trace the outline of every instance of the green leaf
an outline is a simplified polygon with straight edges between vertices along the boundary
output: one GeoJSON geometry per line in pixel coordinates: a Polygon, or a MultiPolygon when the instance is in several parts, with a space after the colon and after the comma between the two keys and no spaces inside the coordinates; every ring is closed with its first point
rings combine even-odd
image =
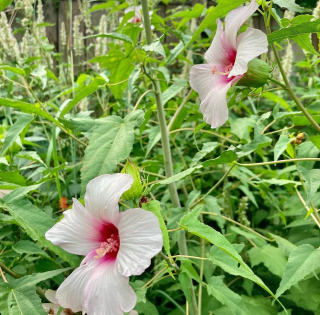
{"type": "Polygon", "coordinates": [[[279,287],[276,293],[277,298],[278,297],[291,287],[320,267],[320,248],[314,249],[314,247],[308,244],[303,244],[291,252],[286,266],[284,274],[279,287]]]}
{"type": "Polygon", "coordinates": [[[58,126],[62,125],[53,117],[49,114],[43,110],[39,108],[38,104],[35,105],[23,102],[1,98],[0,99],[0,105],[3,106],[15,108],[20,110],[25,113],[29,113],[38,115],[52,122],[58,126]]]}
{"type": "Polygon", "coordinates": [[[286,150],[289,143],[291,143],[292,140],[294,140],[295,139],[290,139],[287,135],[282,134],[279,139],[275,145],[274,150],[274,160],[277,161],[282,153],[286,150]]]}
{"type": "Polygon", "coordinates": [[[234,151],[228,150],[229,151],[225,151],[217,158],[205,161],[202,165],[203,167],[207,167],[215,165],[231,163],[237,159],[237,155],[234,151]]]}
{"type": "Polygon", "coordinates": [[[190,165],[191,166],[195,165],[195,164],[203,158],[209,153],[215,150],[219,145],[219,143],[217,142],[207,142],[205,143],[204,143],[202,148],[201,151],[197,152],[195,156],[194,156],[190,165]]]}
{"type": "Polygon", "coordinates": [[[297,248],[297,246],[286,239],[283,238],[277,235],[270,233],[270,235],[276,242],[279,247],[285,255],[289,256],[292,251],[297,248]]]}
{"type": "Polygon", "coordinates": [[[1,314],[4,315],[46,315],[46,311],[42,307],[41,299],[39,297],[36,293],[35,285],[40,282],[49,279],[58,275],[65,271],[69,270],[71,268],[66,268],[47,272],[37,274],[37,273],[23,277],[24,278],[17,279],[8,283],[5,282],[0,284],[0,300],[1,314]]]}
{"type": "MultiPolygon", "coordinates": [[[[294,116],[296,117],[291,117],[291,119],[295,126],[300,126],[311,125],[311,122],[304,116],[294,116]]],[[[312,115],[312,117],[319,125],[320,121],[320,115],[312,115]]]]}
{"type": "Polygon", "coordinates": [[[183,37],[183,41],[179,42],[179,43],[175,48],[171,50],[171,53],[168,58],[166,62],[166,65],[168,65],[175,60],[178,56],[184,49],[186,47],[186,43],[190,42],[191,36],[187,35],[182,35],[183,37]]]}
{"type": "Polygon", "coordinates": [[[272,139],[264,135],[259,135],[251,142],[241,147],[242,151],[241,153],[241,151],[237,153],[239,158],[240,157],[245,156],[251,153],[260,148],[270,145],[272,141],[272,139]]]}
{"type": "Polygon", "coordinates": [[[11,3],[13,0],[1,0],[0,3],[0,11],[2,11],[8,7],[11,3]]]}
{"type": "Polygon", "coordinates": [[[271,272],[281,278],[284,272],[286,263],[286,258],[283,253],[280,249],[269,244],[259,247],[254,247],[249,250],[248,253],[250,257],[251,265],[253,267],[261,263],[263,263],[269,270],[271,272]]]}
{"type": "Polygon", "coordinates": [[[95,38],[99,37],[106,38],[110,38],[120,40],[133,44],[133,43],[132,39],[128,36],[120,33],[108,33],[106,34],[97,34],[84,37],[84,39],[89,38],[95,38]]]}
{"type": "Polygon", "coordinates": [[[42,184],[35,184],[37,185],[32,185],[24,187],[21,187],[14,190],[9,193],[5,198],[5,200],[12,202],[16,199],[18,199],[22,197],[27,195],[30,191],[34,191],[34,190],[38,189],[38,187],[42,184]]]}
{"type": "Polygon", "coordinates": [[[1,205],[4,209],[8,211],[11,215],[26,232],[33,240],[37,241],[44,247],[46,247],[56,253],[60,257],[71,265],[71,266],[76,267],[79,265],[79,259],[76,255],[70,254],[63,250],[59,247],[54,245],[49,241],[45,237],[45,233],[53,226],[55,222],[47,214],[36,207],[32,204],[25,198],[13,198],[9,194],[3,198],[5,203],[1,205]]]}
{"type": "Polygon", "coordinates": [[[155,200],[151,200],[151,201],[145,204],[145,202],[142,206],[142,208],[155,214],[157,217],[159,221],[160,227],[162,233],[163,241],[163,245],[165,249],[167,254],[169,257],[171,256],[170,251],[170,241],[166,225],[163,218],[161,213],[161,209],[159,201],[155,200]]]}
{"type": "Polygon", "coordinates": [[[200,165],[193,167],[181,172],[170,177],[159,182],[157,185],[167,185],[169,184],[183,179],[195,172],[197,170],[203,167],[201,166],[203,165],[200,165]]]}
{"type": "Polygon", "coordinates": [[[83,161],[83,166],[81,170],[81,174],[82,182],[81,189],[84,194],[87,183],[92,179],[103,174],[113,174],[118,163],[128,157],[132,149],[134,138],[134,128],[140,126],[144,119],[144,114],[140,109],[132,112],[123,119],[117,116],[110,116],[105,119],[105,124],[102,124],[93,131],[89,144],[85,151],[85,155],[83,161]]]}
{"type": "Polygon", "coordinates": [[[16,139],[20,137],[20,134],[27,125],[32,121],[34,117],[32,115],[26,114],[20,114],[17,119],[15,123],[11,126],[8,132],[4,141],[3,146],[0,152],[0,156],[3,156],[16,140],[16,139]]]}
{"type": "Polygon", "coordinates": [[[37,153],[38,152],[32,151],[21,151],[14,156],[18,157],[34,161],[39,163],[45,166],[47,165],[45,164],[37,153]]]}
{"type": "Polygon", "coordinates": [[[320,31],[320,20],[310,22],[302,23],[298,25],[285,28],[283,28],[268,35],[268,42],[271,43],[285,39],[292,38],[305,34],[315,33],[319,33],[320,31]]]}
{"type": "Polygon", "coordinates": [[[24,253],[32,255],[37,255],[45,257],[50,259],[50,256],[45,252],[38,246],[34,243],[30,241],[26,240],[21,240],[14,245],[13,244],[12,249],[18,253],[22,254],[24,253]]]}
{"type": "Polygon", "coordinates": [[[316,147],[320,150],[320,135],[314,135],[316,136],[312,136],[309,138],[316,147]]]}
{"type": "Polygon", "coordinates": [[[165,58],[166,58],[166,54],[162,44],[161,43],[159,39],[149,45],[144,45],[142,48],[143,50],[156,53],[161,55],[165,58]]]}
{"type": "Polygon", "coordinates": [[[96,91],[106,84],[106,82],[100,78],[99,78],[97,79],[96,79],[77,93],[73,100],[71,100],[68,104],[62,111],[60,115],[61,118],[72,109],[83,99],[96,91]]]}
{"type": "Polygon", "coordinates": [[[242,4],[246,2],[246,0],[232,0],[234,1],[226,0],[221,0],[217,6],[211,8],[210,12],[202,22],[197,29],[186,47],[187,47],[192,43],[198,39],[200,35],[205,29],[209,28],[214,25],[216,26],[216,20],[226,15],[227,13],[236,8],[242,4]]]}
{"type": "MultiPolygon", "coordinates": [[[[294,41],[303,49],[313,54],[318,55],[318,53],[315,49],[312,43],[310,34],[301,34],[298,36],[293,38],[294,41]]],[[[301,15],[294,17],[290,22],[291,26],[295,26],[300,25],[303,23],[308,22],[313,19],[313,15],[301,15]]]]}
{"type": "Polygon", "coordinates": [[[237,315],[250,315],[247,308],[240,295],[237,294],[227,287],[227,285],[223,282],[224,276],[212,276],[209,281],[207,287],[208,293],[216,298],[220,302],[228,308],[230,314],[237,315]]]}
{"type": "Polygon", "coordinates": [[[184,89],[184,86],[182,85],[186,84],[186,82],[185,80],[177,79],[174,82],[178,84],[173,84],[167,89],[162,93],[162,102],[164,106],[169,100],[170,100],[175,97],[178,93],[184,89]]]}
{"type": "Polygon", "coordinates": [[[129,78],[133,70],[134,72],[134,65],[132,64],[132,60],[129,58],[128,58],[121,60],[121,61],[118,66],[114,71],[114,72],[110,78],[110,88],[115,98],[121,98],[122,96],[123,91],[124,91],[128,84],[128,82],[118,83],[129,79],[129,78]]]}
{"type": "Polygon", "coordinates": [[[307,197],[307,201],[311,201],[318,189],[320,185],[320,169],[314,169],[308,170],[305,168],[299,165],[298,170],[301,174],[305,182],[306,189],[308,198],[307,197]]]}
{"type": "MultiPolygon", "coordinates": [[[[3,65],[0,65],[0,70],[4,70],[13,72],[20,75],[25,76],[26,73],[25,72],[23,69],[15,67],[3,65]]],[[[0,5],[1,7],[1,3],[0,5]]]]}
{"type": "Polygon", "coordinates": [[[280,7],[288,9],[289,11],[296,12],[300,12],[298,13],[310,11],[309,9],[304,8],[299,5],[295,3],[295,0],[273,0],[273,4],[274,3],[280,6],[280,7]]]}
{"type": "Polygon", "coordinates": [[[47,73],[44,65],[39,65],[32,73],[31,71],[31,75],[35,77],[39,78],[42,83],[42,89],[46,89],[45,88],[47,84],[47,73]]]}
{"type": "MultiPolygon", "coordinates": [[[[179,225],[183,228],[189,232],[198,236],[215,245],[214,247],[219,248],[224,255],[223,257],[222,264],[217,264],[227,272],[247,278],[253,281],[259,285],[263,288],[268,292],[274,296],[270,290],[263,282],[258,276],[256,276],[250,268],[243,260],[236,250],[228,240],[220,233],[209,226],[202,223],[197,219],[202,209],[202,206],[198,206],[194,210],[183,217],[180,221],[179,225]]],[[[208,256],[209,260],[215,263],[216,256],[212,255],[212,251],[208,256]]]]}

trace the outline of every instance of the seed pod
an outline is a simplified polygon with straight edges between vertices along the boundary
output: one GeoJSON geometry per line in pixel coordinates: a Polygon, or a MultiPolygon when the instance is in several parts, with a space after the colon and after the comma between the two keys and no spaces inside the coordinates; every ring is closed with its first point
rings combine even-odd
{"type": "Polygon", "coordinates": [[[259,59],[252,59],[248,64],[248,69],[245,75],[238,81],[237,85],[240,86],[244,86],[253,87],[257,88],[262,86],[267,83],[268,80],[271,72],[271,69],[268,64],[263,61],[259,59]]]}

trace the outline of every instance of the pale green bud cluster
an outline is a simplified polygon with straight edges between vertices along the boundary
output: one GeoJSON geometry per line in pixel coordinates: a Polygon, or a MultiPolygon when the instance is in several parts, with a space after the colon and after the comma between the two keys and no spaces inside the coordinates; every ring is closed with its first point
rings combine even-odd
{"type": "Polygon", "coordinates": [[[143,191],[143,186],[141,180],[139,168],[134,163],[129,160],[127,160],[127,162],[121,171],[121,173],[123,173],[131,175],[133,179],[133,183],[130,189],[123,193],[122,198],[125,200],[132,200],[139,199],[142,197],[143,191]]]}
{"type": "Polygon", "coordinates": [[[76,17],[75,15],[73,26],[73,40],[75,55],[77,56],[81,56],[83,53],[84,46],[83,39],[83,32],[80,31],[80,26],[82,19],[81,15],[77,15],[76,17]]]}
{"type": "Polygon", "coordinates": [[[313,15],[315,19],[319,19],[320,17],[320,0],[317,2],[317,4],[315,8],[314,8],[313,12],[312,16],[313,15]]]}
{"type": "Polygon", "coordinates": [[[7,58],[8,59],[12,58],[16,60],[19,64],[21,61],[21,59],[19,47],[18,43],[16,39],[12,34],[12,30],[9,24],[5,13],[1,11],[0,28],[1,28],[0,37],[1,47],[0,45],[1,54],[7,58]]]}
{"type": "Polygon", "coordinates": [[[65,23],[63,22],[61,23],[60,32],[60,36],[61,44],[63,47],[66,46],[67,42],[67,37],[65,23]]]}
{"type": "Polygon", "coordinates": [[[283,59],[283,69],[287,77],[290,78],[292,70],[293,58],[293,51],[292,46],[289,42],[286,51],[286,53],[283,59]]]}
{"type": "MultiPolygon", "coordinates": [[[[98,37],[96,42],[95,49],[95,56],[97,56],[106,55],[107,51],[107,38],[98,37]]],[[[107,19],[106,15],[102,15],[100,19],[99,28],[99,34],[106,34],[107,32],[107,19]]]]}
{"type": "Polygon", "coordinates": [[[248,197],[246,196],[244,196],[240,199],[238,209],[236,212],[238,215],[238,221],[242,224],[246,226],[250,226],[250,222],[247,217],[246,213],[248,206],[248,197]]]}

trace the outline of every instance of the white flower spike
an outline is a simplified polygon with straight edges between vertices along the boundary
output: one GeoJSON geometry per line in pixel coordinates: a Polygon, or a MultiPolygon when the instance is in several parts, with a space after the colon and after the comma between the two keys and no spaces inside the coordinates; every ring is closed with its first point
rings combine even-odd
{"type": "Polygon", "coordinates": [[[268,50],[268,44],[267,37],[262,31],[248,27],[245,33],[237,35],[240,28],[247,19],[258,9],[258,5],[255,0],[252,0],[250,5],[237,8],[229,12],[225,20],[225,29],[223,29],[223,24],[218,18],[217,23],[217,31],[210,47],[204,56],[207,64],[196,65],[191,68],[190,75],[190,84],[193,89],[198,92],[201,100],[200,110],[203,115],[206,122],[211,125],[211,128],[216,128],[224,124],[228,118],[228,110],[226,96],[229,89],[233,85],[243,77],[248,69],[248,63],[255,58],[268,50]]]}
{"type": "Polygon", "coordinates": [[[157,217],[151,212],[140,209],[130,209],[120,213],[118,203],[122,193],[129,189],[133,181],[131,175],[126,174],[100,175],[88,183],[85,196],[85,208],[75,198],[72,209],[64,212],[64,218],[46,233],[46,238],[56,245],[71,253],[86,256],[79,267],[64,281],[57,291],[56,298],[62,307],[69,308],[74,312],[81,311],[90,315],[120,315],[133,309],[136,302],[136,294],[129,284],[129,276],[142,274],[150,264],[153,257],[162,250],[163,240],[157,217]]]}

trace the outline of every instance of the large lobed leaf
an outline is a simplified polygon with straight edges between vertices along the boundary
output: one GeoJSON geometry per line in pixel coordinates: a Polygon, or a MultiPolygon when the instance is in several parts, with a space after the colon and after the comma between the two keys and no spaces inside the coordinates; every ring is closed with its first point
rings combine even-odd
{"type": "Polygon", "coordinates": [[[132,112],[123,119],[117,116],[110,116],[105,119],[105,123],[97,127],[93,132],[88,146],[85,151],[85,154],[81,171],[82,185],[81,183],[82,193],[84,193],[87,183],[92,179],[103,174],[111,174],[115,172],[116,167],[119,162],[126,159],[131,152],[134,140],[134,128],[140,126],[144,119],[144,113],[140,110],[132,112]]]}
{"type": "Polygon", "coordinates": [[[29,200],[24,197],[19,198],[11,197],[9,196],[15,192],[3,197],[4,203],[0,206],[8,211],[11,215],[17,222],[33,240],[37,241],[44,247],[46,247],[56,253],[62,259],[70,264],[71,266],[76,267],[79,265],[79,259],[76,255],[68,253],[59,247],[54,245],[49,241],[45,238],[45,234],[55,223],[53,219],[44,212],[32,204],[29,200]]]}
{"type": "Polygon", "coordinates": [[[311,245],[307,244],[303,244],[295,249],[291,252],[287,263],[283,277],[279,287],[276,293],[277,298],[281,295],[292,286],[297,283],[301,280],[320,267],[320,249],[316,249],[311,245]]]}
{"type": "Polygon", "coordinates": [[[0,311],[1,315],[43,315],[47,314],[45,310],[42,307],[41,299],[39,297],[36,293],[35,285],[40,282],[49,279],[62,273],[63,272],[68,270],[70,268],[64,268],[66,269],[61,269],[42,273],[29,275],[19,279],[17,279],[9,283],[4,282],[0,284],[0,311]]]}

